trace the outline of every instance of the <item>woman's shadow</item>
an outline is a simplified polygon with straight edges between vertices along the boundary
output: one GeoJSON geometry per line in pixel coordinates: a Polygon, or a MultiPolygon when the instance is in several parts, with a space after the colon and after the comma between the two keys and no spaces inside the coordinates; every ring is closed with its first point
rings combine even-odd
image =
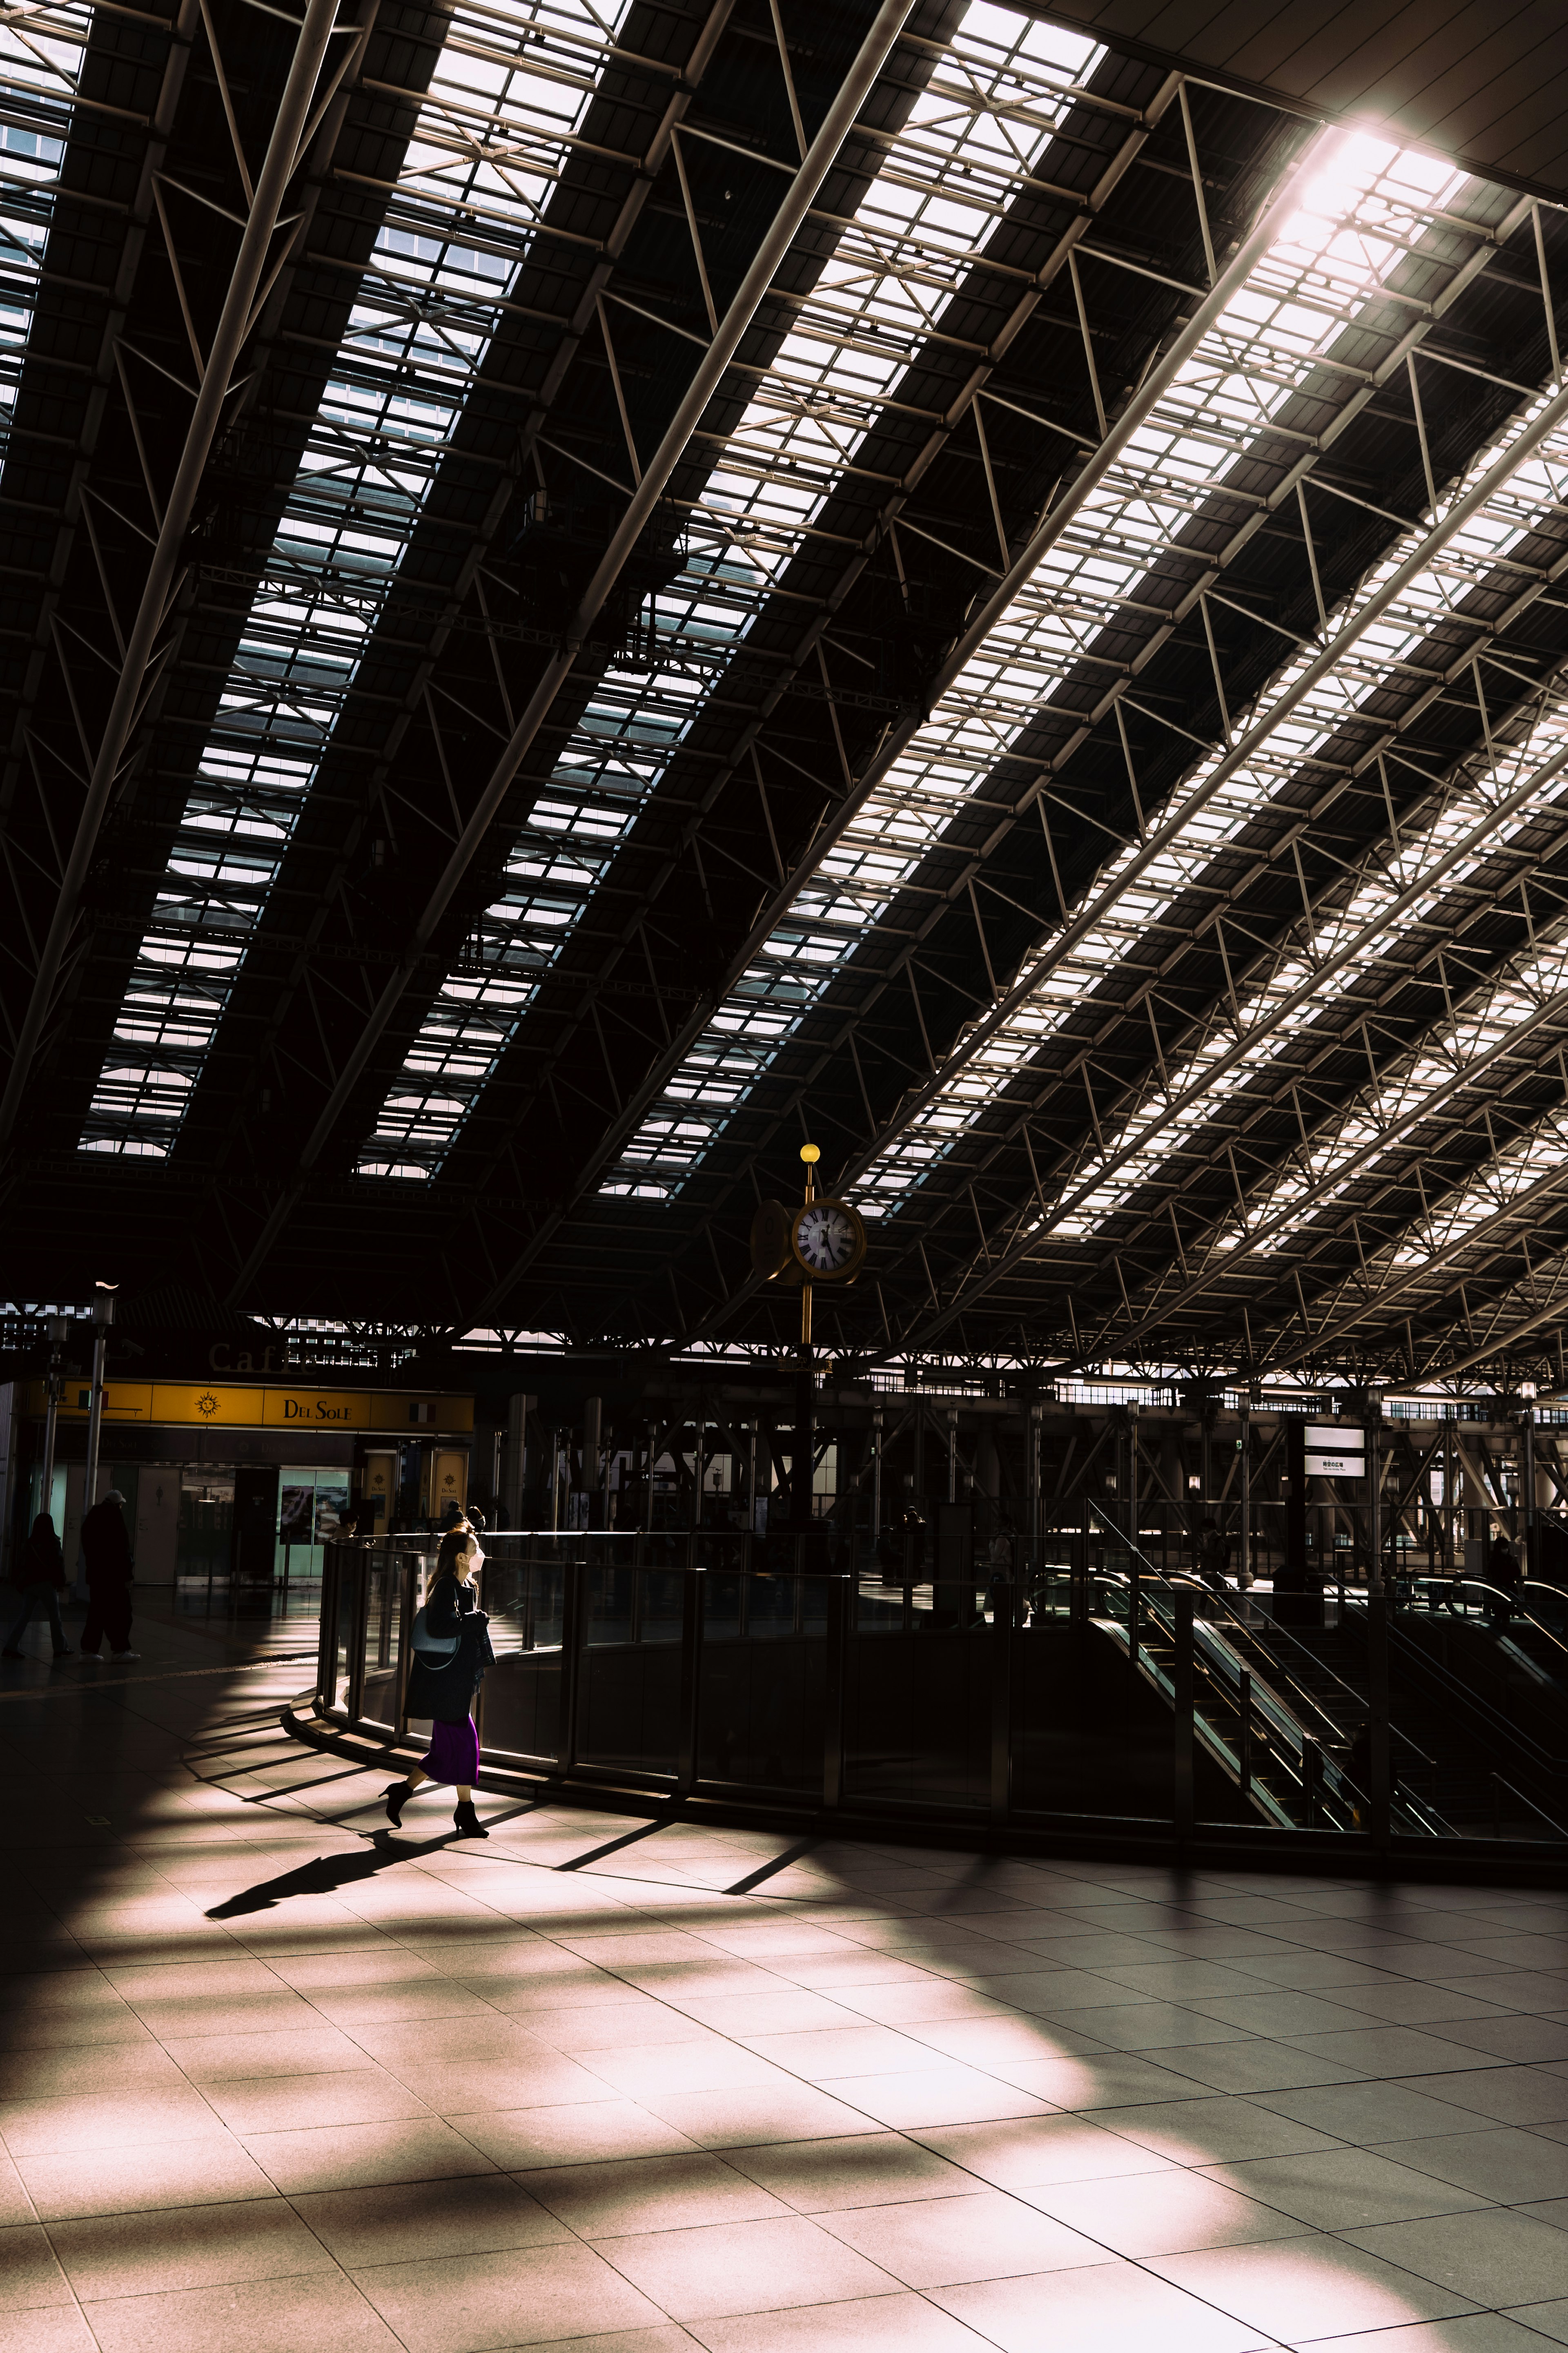
{"type": "Polygon", "coordinates": [[[366,1880],[392,1865],[439,1852],[456,1841],[453,1831],[418,1843],[396,1841],[384,1829],[373,1833],[368,1845],[339,1854],[321,1854],[295,1869],[241,1892],[206,1911],[205,1916],[216,1920],[235,1918],[269,1909],[290,1897],[327,1894],[366,1880]]]}

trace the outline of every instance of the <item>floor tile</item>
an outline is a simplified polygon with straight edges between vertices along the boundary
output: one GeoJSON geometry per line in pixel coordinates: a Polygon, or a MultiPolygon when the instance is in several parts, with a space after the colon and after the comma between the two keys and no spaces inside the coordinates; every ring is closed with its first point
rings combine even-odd
{"type": "Polygon", "coordinates": [[[1053,2182],[1100,2179],[1169,2171],[1165,2159],[1088,2120],[1065,2116],[921,2131],[914,2137],[924,2146],[994,2187],[1022,2189],[1053,2182]]]}
{"type": "Polygon", "coordinates": [[[587,2337],[658,2325],[666,2316],[617,2269],[591,2249],[573,2241],[467,2255],[458,2263],[443,2256],[369,2268],[355,2273],[356,2284],[410,2353],[486,2353],[486,2348],[515,2347],[568,2335],[587,2337]]]}
{"type": "Polygon", "coordinates": [[[244,2147],[284,2194],[399,2180],[439,2179],[495,2170],[494,2162],[447,2123],[428,2116],[422,2120],[270,2132],[247,2137],[244,2147]]]}
{"type": "Polygon", "coordinates": [[[79,2306],[69,2306],[27,2307],[13,2313],[0,2312],[0,2353],[99,2353],[97,2343],[79,2306]]]}
{"type": "Polygon", "coordinates": [[[426,2116],[430,2112],[414,2094],[374,2064],[343,2072],[297,2075],[282,2072],[280,2052],[279,2073],[204,2083],[204,2094],[223,2121],[237,2137],[322,2126],[345,2126],[426,2116]]]}
{"type": "Polygon", "coordinates": [[[909,2073],[879,2073],[861,2078],[834,2079],[823,2087],[867,2117],[889,2126],[909,2130],[949,2125],[982,2123],[994,2119],[1022,2118],[1052,2113],[1051,2104],[1006,2084],[979,2069],[946,2062],[909,2073]]]}
{"type": "Polygon", "coordinates": [[[646,2327],[542,2340],[534,2345],[533,2353],[694,2353],[700,2343],[697,2337],[675,2323],[662,2322],[646,2327]]]}
{"type": "Polygon", "coordinates": [[[791,2209],[749,2175],[712,2154],[700,2152],[538,2169],[527,2177],[528,2191],[582,2238],[594,2240],[722,2222],[744,2222],[786,2214],[791,2209]]]}
{"type": "Polygon", "coordinates": [[[1209,2096],[1121,2107],[1100,2119],[1108,2129],[1179,2165],[1205,2166],[1233,2159],[1277,2157],[1339,2146],[1329,2135],[1239,2097],[1209,2096]]]}
{"type": "Polygon", "coordinates": [[[24,2104],[0,2105],[0,2138],[13,2159],[70,2152],[171,2144],[175,2141],[223,2137],[226,2128],[198,2090],[182,2081],[177,2086],[138,2085],[123,2092],[100,2092],[24,2104]]]}
{"type": "Polygon", "coordinates": [[[84,2048],[13,2049],[0,2055],[0,2107],[86,2093],[117,2092],[123,2086],[182,2087],[184,2080],[177,2064],[156,2040],[90,2045],[84,2048]]]}
{"type": "Polygon", "coordinates": [[[225,2135],[220,2140],[193,2140],[170,2146],[77,2152],[20,2160],[16,2168],[40,2218],[47,2222],[68,2218],[205,2205],[278,2195],[273,2182],[240,2145],[225,2135]]]}
{"type": "Polygon", "coordinates": [[[887,2272],[837,2241],[813,2220],[794,2217],[665,2232],[598,2241],[598,2251],[675,2320],[692,2322],[727,2315],[873,2295],[900,2284],[887,2272]]]}
{"type": "Polygon", "coordinates": [[[1359,2230],[1351,2234],[1355,2244],[1488,2308],[1500,2308],[1554,2297],[1568,2278],[1568,2245],[1563,2232],[1533,2218],[1494,2208],[1448,2216],[1439,2221],[1415,2221],[1359,2230]]]}
{"type": "Polygon", "coordinates": [[[1458,2079],[1444,2076],[1439,2090],[1427,2090],[1418,2084],[1373,2082],[1255,2094],[1257,2105],[1346,2141],[1372,2147],[1426,2136],[1450,2135],[1466,2129],[1466,2112],[1447,2102],[1448,2086],[1458,2079]]]}
{"type": "Polygon", "coordinates": [[[893,2132],[854,2137],[731,2148],[727,2161],[798,2211],[818,2214],[863,2207],[950,2197],[976,2188],[973,2179],[938,2155],[893,2132]]]}
{"type": "Polygon", "coordinates": [[[691,2337],[710,2353],[994,2353],[989,2342],[921,2296],[904,2292],[879,2296],[694,2323],[691,2337]]]}
{"type": "Polygon", "coordinates": [[[820,2217],[823,2227],[912,2288],[922,2289],[983,2280],[1055,2272],[1104,2262],[1104,2249],[1058,2219],[1037,2211],[1005,2192],[975,2190],[955,2197],[839,2211],[820,2217]]]}
{"type": "Polygon", "coordinates": [[[582,2163],[689,2151],[695,2139],[650,2109],[630,2101],[606,2099],[563,2105],[458,2116],[451,2120],[463,2137],[500,2166],[520,2171],[541,2166],[582,2163]]]}
{"type": "Polygon", "coordinates": [[[702,2040],[630,2051],[592,2052],[582,2063],[605,2084],[630,2098],[644,2100],[661,2093],[683,2093],[770,2084],[790,2080],[786,2073],[750,2049],[712,2035],[702,2040]]]}
{"type": "Polygon", "coordinates": [[[73,2301],[72,2291],[53,2251],[48,2232],[38,2223],[19,2223],[0,2228],[0,2311],[52,2306],[68,2306],[73,2301]]]}
{"type": "Polygon", "coordinates": [[[83,2301],[221,2285],[336,2270],[332,2255],[284,2200],[266,2200],[195,2209],[174,2221],[167,2210],[53,2223],[50,2239],[75,2295],[83,2301]]]}
{"type": "Polygon", "coordinates": [[[1542,2353],[1542,2337],[1513,2319],[1496,2314],[1474,2314],[1319,2340],[1299,2340],[1289,2353],[1542,2353]]]}
{"type": "Polygon", "coordinates": [[[399,2353],[397,2339],[354,2285],[340,2276],[312,2274],[258,2283],[142,2295],[94,2303],[90,2326],[103,2353],[304,2353],[326,2344],[336,2353],[399,2353]]]}
{"type": "Polygon", "coordinates": [[[1016,2063],[1008,2059],[985,2061],[986,2072],[1017,2089],[1034,2094],[1051,2106],[1078,2111],[1094,2111],[1163,2098],[1170,2100],[1202,2096],[1209,2088],[1134,2052],[1098,2052],[1084,2055],[1016,2063]]]}
{"type": "Polygon", "coordinates": [[[1239,2321],[1284,2341],[1383,2328],[1473,2309],[1475,2302],[1363,2246],[1320,2235],[1150,2259],[1152,2270],[1239,2321]]]}
{"type": "Polygon", "coordinates": [[[931,2301],[969,2325],[1003,2353],[1255,2353],[1258,2333],[1142,2268],[1121,2262],[1039,2276],[929,2290],[931,2301]]]}
{"type": "Polygon", "coordinates": [[[559,2242],[571,2237],[566,2226],[540,2205],[522,2184],[505,2174],[386,2185],[295,2196],[289,2203],[342,2266],[350,2271],[389,2262],[467,2254],[559,2242]]]}
{"type": "Polygon", "coordinates": [[[1291,2038],[1294,2048],[1365,2075],[1385,2078],[1409,2076],[1439,2077],[1445,2072],[1458,2072],[1474,2067],[1474,2052],[1455,2040],[1439,2037],[1436,2032],[1397,2026],[1368,2026],[1343,2031],[1315,2033],[1291,2038]]]}
{"type": "Polygon", "coordinates": [[[1495,2066],[1458,2074],[1446,2074],[1441,2084],[1440,2098],[1455,2106],[1498,2122],[1523,2126],[1568,2122],[1568,2075],[1544,2068],[1495,2066]]]}
{"type": "Polygon", "coordinates": [[[1208,2089],[1255,2095],[1275,2091],[1345,2083],[1360,2079],[1367,2071],[1287,2043],[1247,2038],[1204,2044],[1152,2049],[1147,2054],[1154,2063],[1208,2089]]]}
{"type": "Polygon", "coordinates": [[[886,2027],[853,2024],[825,2031],[782,2032],[749,2037],[745,2046],[762,2058],[807,2082],[822,2083],[881,2074],[903,2076],[922,2068],[945,2064],[944,2054],[918,2039],[886,2027]]]}
{"type": "Polygon", "coordinates": [[[1568,2196],[1568,2147],[1520,2128],[1502,2126],[1451,2137],[1433,2137],[1384,2151],[1411,2166],[1499,2203],[1514,2204],[1568,2196]]]}
{"type": "Polygon", "coordinates": [[[271,2031],[232,2034],[176,2036],[167,2039],[163,2046],[188,2080],[203,2085],[218,2079],[272,2075],[275,2072],[299,2075],[342,2072],[374,2065],[369,2054],[347,2034],[321,2021],[303,2031],[289,2029],[284,2037],[271,2031]]]}
{"type": "Polygon", "coordinates": [[[1531,2304],[1512,2308],[1510,2316],[1552,2343],[1568,2344],[1568,2298],[1531,2304]]]}
{"type": "Polygon", "coordinates": [[[644,2103],[647,2110],[699,2146],[718,2148],[865,2134],[869,2121],[865,2111],[829,2093],[785,2076],[773,2084],[736,2089],[650,2094],[644,2103]]]}
{"type": "Polygon", "coordinates": [[[1275,2209],[1203,2175],[1184,2170],[1147,2176],[1019,2187],[1016,2196],[1073,2228],[1103,2251],[1135,2259],[1277,2239],[1295,2232],[1300,2227],[1275,2209]]]}
{"type": "Polygon", "coordinates": [[[1485,2202],[1419,2168],[1418,2153],[1430,2144],[1416,2141],[1378,2153],[1343,2147],[1226,2164],[1214,2176],[1315,2230],[1343,2231],[1382,2222],[1448,2213],[1485,2202]],[[1400,2162],[1406,2145],[1412,2162],[1400,2162]]]}

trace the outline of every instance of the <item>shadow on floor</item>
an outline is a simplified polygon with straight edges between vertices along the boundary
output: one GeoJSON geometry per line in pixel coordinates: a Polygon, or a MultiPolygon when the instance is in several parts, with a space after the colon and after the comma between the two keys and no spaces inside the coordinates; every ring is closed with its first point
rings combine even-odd
{"type": "Polygon", "coordinates": [[[325,1894],[366,1880],[395,1863],[416,1860],[438,1852],[456,1841],[455,1831],[418,1843],[395,1841],[388,1831],[375,1832],[367,1847],[336,1855],[321,1855],[289,1872],[241,1892],[208,1910],[205,1916],[216,1920],[234,1918],[269,1909],[293,1896],[325,1894]]]}

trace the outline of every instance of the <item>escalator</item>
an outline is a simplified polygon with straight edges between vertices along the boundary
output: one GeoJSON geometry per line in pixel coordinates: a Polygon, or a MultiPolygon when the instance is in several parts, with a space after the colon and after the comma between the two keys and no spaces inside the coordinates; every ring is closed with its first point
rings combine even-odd
{"type": "MultiPolygon", "coordinates": [[[[1110,1564],[1091,1574],[1090,1622],[1126,1656],[1135,1645],[1138,1672],[1174,1709],[1177,1594],[1184,1586],[1194,1590],[1194,1730],[1196,1742],[1258,1817],[1279,1828],[1355,1829],[1364,1820],[1367,1799],[1350,1770],[1350,1750],[1368,1710],[1364,1694],[1331,1662],[1243,1602],[1182,1576],[1167,1577],[1106,1522],[1106,1531],[1127,1567],[1110,1564]]],[[[1417,1767],[1432,1761],[1404,1724],[1390,1728],[1398,1786],[1391,1806],[1391,1827],[1407,1836],[1453,1836],[1458,1831],[1419,1785],[1417,1767]]]]}
{"type": "MultiPolygon", "coordinates": [[[[1390,1670],[1404,1720],[1436,1757],[1436,1803],[1465,1832],[1540,1838],[1568,1834],[1568,1643],[1545,1620],[1552,1589],[1531,1579],[1512,1597],[1477,1579],[1409,1580],[1397,1594],[1389,1624],[1390,1670]]],[[[1360,1672],[1365,1644],[1365,1605],[1352,1599],[1339,1629],[1302,1635],[1315,1646],[1336,1645],[1345,1671],[1353,1678],[1360,1672]]]]}

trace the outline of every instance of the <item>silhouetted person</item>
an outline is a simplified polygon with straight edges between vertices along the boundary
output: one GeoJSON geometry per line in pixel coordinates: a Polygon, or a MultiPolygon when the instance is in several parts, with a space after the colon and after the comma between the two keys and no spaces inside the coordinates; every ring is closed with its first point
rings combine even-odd
{"type": "Polygon", "coordinates": [[[5,1640],[5,1656],[21,1657],[20,1641],[25,1630],[36,1611],[47,1610],[55,1659],[68,1655],[69,1648],[62,1623],[60,1597],[66,1586],[62,1550],[50,1514],[40,1513],[19,1553],[13,1571],[12,1583],[22,1591],[22,1605],[5,1640]]]}
{"type": "Polygon", "coordinates": [[[114,1659],[132,1660],[139,1655],[131,1649],[132,1557],[122,1513],[124,1497],[113,1488],[84,1515],[79,1533],[89,1589],[89,1607],[80,1646],[84,1655],[98,1656],[102,1637],[107,1634],[114,1659]]]}
{"type": "Polygon", "coordinates": [[[1228,1541],[1213,1520],[1205,1523],[1200,1535],[1197,1564],[1199,1576],[1217,1593],[1226,1589],[1230,1548],[1228,1541]]]}
{"type": "MultiPolygon", "coordinates": [[[[1372,1750],[1373,1726],[1370,1718],[1362,1722],[1354,1736],[1346,1758],[1346,1769],[1356,1792],[1352,1809],[1352,1824],[1358,1831],[1366,1824],[1372,1792],[1372,1750]]],[[[1388,1793],[1391,1805],[1398,1795],[1398,1782],[1391,1748],[1388,1770],[1388,1793]]]]}
{"type": "Polygon", "coordinates": [[[1519,1558],[1507,1536],[1503,1535],[1493,1543],[1489,1564],[1488,1590],[1485,1596],[1486,1613],[1494,1629],[1500,1630],[1507,1625],[1514,1613],[1521,1579],[1521,1567],[1519,1558]]]}

